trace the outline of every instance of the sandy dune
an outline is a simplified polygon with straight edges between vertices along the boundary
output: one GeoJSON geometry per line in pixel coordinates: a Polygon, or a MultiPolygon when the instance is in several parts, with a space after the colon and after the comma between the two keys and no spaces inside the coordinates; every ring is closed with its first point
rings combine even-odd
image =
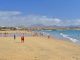
{"type": "Polygon", "coordinates": [[[12,37],[0,37],[0,60],[80,60],[80,46],[77,45],[67,41],[58,40],[54,38],[54,39],[51,38],[49,39],[45,37],[35,37],[37,36],[33,37],[32,36],[30,37],[25,37],[25,41],[26,42],[22,43],[21,44],[20,37],[17,37],[14,41],[14,38],[12,37]]]}

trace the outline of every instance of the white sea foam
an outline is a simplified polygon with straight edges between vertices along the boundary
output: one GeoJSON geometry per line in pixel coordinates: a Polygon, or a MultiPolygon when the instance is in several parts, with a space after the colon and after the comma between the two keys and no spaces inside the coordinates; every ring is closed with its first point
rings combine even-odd
{"type": "Polygon", "coordinates": [[[68,35],[61,33],[59,34],[63,36],[63,37],[68,39],[72,41],[73,42],[78,42],[78,40],[68,36],[68,35]]]}
{"type": "Polygon", "coordinates": [[[43,35],[47,35],[47,36],[51,34],[44,32],[43,33],[42,31],[43,35]]]}

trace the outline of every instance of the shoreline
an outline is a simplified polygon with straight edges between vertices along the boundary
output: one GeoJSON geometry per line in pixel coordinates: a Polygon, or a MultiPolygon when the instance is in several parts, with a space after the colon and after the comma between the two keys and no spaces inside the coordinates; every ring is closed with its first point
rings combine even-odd
{"type": "MultiPolygon", "coordinates": [[[[12,38],[15,33],[16,35],[16,37],[20,37],[20,36],[24,34],[24,37],[30,37],[34,36],[35,38],[35,36],[40,37],[45,37],[45,38],[58,40],[64,41],[67,42],[65,41],[73,43],[74,44],[80,45],[79,43],[74,42],[67,38],[60,38],[59,40],[59,38],[52,35],[48,33],[44,32],[40,32],[36,31],[37,32],[32,31],[20,30],[14,30],[16,31],[12,30],[14,31],[11,30],[7,31],[9,30],[5,31],[0,31],[0,35],[2,32],[3,36],[3,38],[5,33],[12,34],[12,36],[11,36],[12,38]],[[18,36],[17,36],[17,34],[21,34],[18,36]]],[[[6,37],[8,37],[7,35],[6,37]]],[[[9,35],[9,37],[10,37],[10,36],[9,35]]]]}
{"type": "MultiPolygon", "coordinates": [[[[80,45],[80,41],[72,37],[69,37],[69,36],[62,33],[59,34],[63,37],[60,37],[59,35],[59,37],[49,33],[44,31],[40,32],[42,31],[35,31],[39,34],[42,33],[43,35],[44,36],[54,38],[59,40],[63,40],[71,42],[75,44],[80,45]]],[[[52,30],[51,29],[51,31],[52,31],[52,30]]]]}

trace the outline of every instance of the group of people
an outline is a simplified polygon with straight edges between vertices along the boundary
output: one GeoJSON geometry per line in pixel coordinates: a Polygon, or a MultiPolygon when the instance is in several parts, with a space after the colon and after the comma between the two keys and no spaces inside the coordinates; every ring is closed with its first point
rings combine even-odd
{"type": "Polygon", "coordinates": [[[48,34],[43,32],[36,32],[32,35],[35,36],[44,36],[48,38],[48,39],[51,38],[51,35],[48,34]]]}
{"type": "MultiPolygon", "coordinates": [[[[45,36],[45,34],[48,38],[52,37],[48,34],[42,33],[38,33],[36,32],[32,35],[35,36],[45,36]]],[[[22,36],[20,36],[21,43],[24,43],[24,33],[21,33],[22,36]]],[[[11,35],[14,37],[14,41],[16,39],[17,35],[16,34],[12,35],[14,34],[11,35]]],[[[7,37],[9,34],[7,33],[2,34],[5,36],[3,37],[7,37]]]]}
{"type": "MultiPolygon", "coordinates": [[[[21,36],[21,43],[24,43],[24,36],[25,35],[21,36]]],[[[14,41],[16,39],[16,35],[14,33],[14,41]]]]}
{"type": "MultiPolygon", "coordinates": [[[[6,33],[0,33],[0,37],[12,37],[13,35],[14,39],[15,40],[17,36],[16,34],[12,34],[8,33],[4,32],[6,33]]],[[[22,38],[20,39],[22,44],[23,42],[24,44],[24,33],[20,35],[23,35],[19,38],[22,38]]]]}

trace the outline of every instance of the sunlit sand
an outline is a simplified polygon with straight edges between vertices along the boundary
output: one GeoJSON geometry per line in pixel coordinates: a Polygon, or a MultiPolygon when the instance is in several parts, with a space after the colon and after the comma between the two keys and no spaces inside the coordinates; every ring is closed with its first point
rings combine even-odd
{"type": "MultiPolygon", "coordinates": [[[[0,60],[80,60],[80,46],[68,41],[59,40],[54,38],[49,38],[41,36],[28,36],[27,38],[27,35],[24,39],[24,43],[21,43],[21,38],[20,37],[16,37],[15,41],[14,38],[15,37],[0,37],[0,60]]],[[[18,32],[27,33],[31,34],[31,33],[24,31],[8,31],[6,32],[11,33],[18,32]]],[[[2,32],[1,30],[0,32],[2,32]]],[[[3,32],[4,34],[4,31],[3,32]]]]}

